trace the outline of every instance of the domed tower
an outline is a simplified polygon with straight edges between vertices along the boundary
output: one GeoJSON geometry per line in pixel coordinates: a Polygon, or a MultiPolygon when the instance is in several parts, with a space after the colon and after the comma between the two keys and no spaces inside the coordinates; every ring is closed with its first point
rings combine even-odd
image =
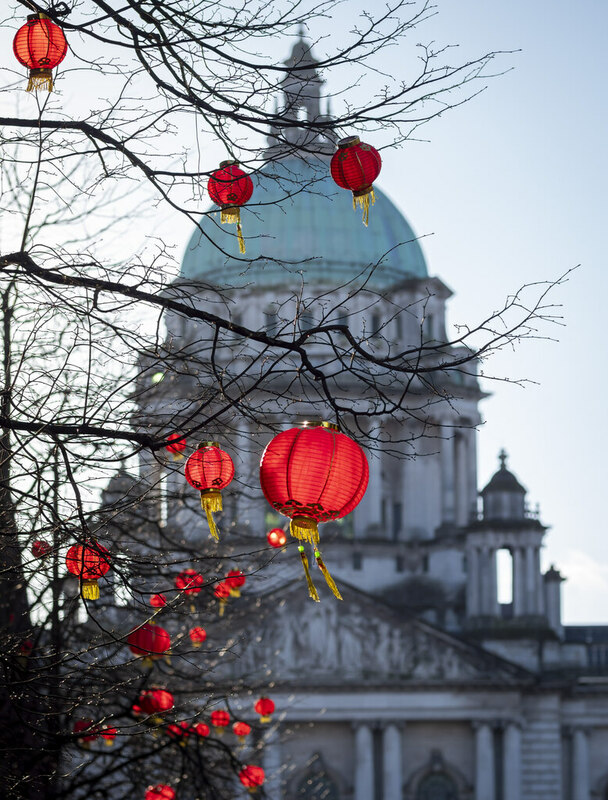
{"type": "MultiPolygon", "coordinates": [[[[330,175],[331,134],[297,151],[287,146],[299,129],[295,125],[288,134],[273,132],[266,165],[253,176],[255,187],[251,201],[240,210],[247,254],[240,258],[233,226],[221,226],[214,208],[202,217],[186,248],[179,277],[173,286],[188,293],[194,305],[252,330],[285,337],[298,336],[322,323],[344,324],[363,345],[383,357],[416,350],[421,344],[440,345],[446,341],[445,305],[452,292],[439,278],[429,276],[422,249],[409,222],[377,185],[369,227],[364,227],[348,193],[337,187],[330,175]]],[[[480,421],[478,403],[482,395],[471,363],[464,372],[433,373],[424,381],[395,381],[382,388],[387,394],[412,396],[413,411],[365,421],[371,481],[364,500],[343,523],[325,525],[324,552],[338,577],[371,592],[407,593],[405,585],[411,577],[432,584],[427,594],[431,606],[439,596],[443,605],[463,596],[463,534],[477,501],[475,427],[480,421]]],[[[285,521],[273,519],[260,491],[257,472],[261,451],[269,438],[268,425],[289,426],[311,417],[334,416],[319,398],[314,382],[299,376],[297,355],[282,355],[281,370],[265,372],[270,356],[262,356],[262,344],[224,334],[215,352],[217,371],[230,386],[256,386],[256,393],[246,393],[232,416],[224,414],[209,434],[225,443],[235,461],[237,479],[225,493],[223,527],[247,536],[264,537],[267,529],[285,521]]],[[[300,38],[287,65],[305,65],[306,69],[292,71],[283,87],[287,120],[299,120],[296,107],[310,120],[318,118],[320,81],[311,51],[300,38]]],[[[158,382],[156,406],[196,423],[194,404],[218,391],[213,373],[189,375],[187,361],[174,377],[158,382]]],[[[200,355],[203,327],[168,313],[166,317],[168,340],[185,359],[192,348],[200,355]]],[[[335,393],[366,409],[365,383],[354,370],[340,369],[335,393]]],[[[310,337],[309,358],[327,364],[328,346],[310,337]]],[[[465,355],[465,350],[444,345],[441,357],[465,355]]],[[[344,351],[349,342],[342,336],[333,346],[344,351]]],[[[187,530],[200,530],[193,518],[187,530]]],[[[176,519],[185,512],[179,510],[169,518],[176,519]]]]}
{"type": "Polygon", "coordinates": [[[561,629],[559,606],[559,585],[562,577],[552,568],[544,577],[541,572],[540,553],[546,529],[541,523],[536,512],[529,512],[526,503],[526,490],[507,467],[507,455],[503,449],[499,455],[499,469],[480,493],[482,500],[481,518],[472,524],[466,535],[467,576],[467,615],[470,626],[479,628],[535,626],[545,627],[549,626],[559,633],[561,629]],[[511,554],[511,567],[512,603],[501,606],[498,601],[497,582],[497,552],[504,549],[511,554]]]}

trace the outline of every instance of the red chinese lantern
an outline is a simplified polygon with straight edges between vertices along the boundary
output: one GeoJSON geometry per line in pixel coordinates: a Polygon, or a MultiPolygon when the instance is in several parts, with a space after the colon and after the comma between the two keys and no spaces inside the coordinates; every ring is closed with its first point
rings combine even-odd
{"type": "Polygon", "coordinates": [[[251,732],[251,726],[244,722],[235,722],[232,728],[233,732],[238,738],[240,742],[244,744],[246,742],[246,738],[251,732]]]}
{"type": "Polygon", "coordinates": [[[24,639],[19,645],[18,651],[18,655],[26,658],[30,656],[34,648],[34,642],[30,639],[24,639]]]}
{"type": "Polygon", "coordinates": [[[207,186],[209,195],[214,202],[221,207],[220,219],[222,224],[236,222],[240,253],[246,253],[240,220],[240,207],[248,202],[253,192],[253,183],[251,179],[244,171],[239,168],[237,161],[228,160],[220,163],[220,168],[213,173],[209,179],[207,186]]]}
{"type": "Polygon", "coordinates": [[[66,565],[69,572],[79,577],[80,581],[80,594],[85,599],[94,600],[100,597],[97,581],[107,573],[110,568],[110,560],[109,551],[95,541],[83,546],[74,544],[68,551],[66,557],[66,565]]]}
{"type": "Polygon", "coordinates": [[[239,779],[244,787],[246,787],[250,793],[254,793],[264,782],[265,778],[265,774],[262,767],[251,765],[246,765],[239,773],[239,779]]]}
{"type": "Polygon", "coordinates": [[[254,704],[254,709],[260,716],[260,723],[267,723],[271,721],[271,716],[275,710],[275,703],[269,697],[262,697],[254,704]]]}
{"type": "Polygon", "coordinates": [[[50,554],[52,548],[46,541],[42,540],[36,540],[32,545],[31,551],[33,556],[40,559],[44,558],[50,554]]]}
{"type": "Polygon", "coordinates": [[[225,582],[228,586],[230,591],[230,596],[239,598],[241,594],[241,588],[246,584],[246,577],[241,570],[233,569],[226,575],[225,582]]]}
{"type": "Polygon", "coordinates": [[[186,448],[186,441],[183,436],[177,433],[172,433],[167,438],[166,450],[171,453],[174,461],[177,461],[183,459],[182,451],[186,448]]]}
{"type": "Polygon", "coordinates": [[[82,720],[77,720],[74,724],[73,731],[78,737],[78,744],[85,749],[89,749],[91,743],[99,737],[99,731],[95,723],[89,719],[84,719],[82,720]]]}
{"type": "Polygon", "coordinates": [[[170,649],[171,644],[168,632],[160,626],[149,623],[145,623],[134,629],[128,636],[127,643],[132,653],[137,656],[142,656],[144,665],[151,666],[153,661],[162,658],[170,649]]]}
{"type": "Polygon", "coordinates": [[[145,800],[174,800],[176,793],[172,787],[162,784],[148,787],[145,796],[145,800]]]}
{"type": "Polygon", "coordinates": [[[197,595],[201,590],[204,583],[204,577],[193,569],[185,569],[178,574],[175,580],[175,585],[178,590],[183,592],[188,595],[197,595]]]}
{"type": "Polygon", "coordinates": [[[138,698],[138,705],[142,712],[148,715],[158,715],[171,710],[174,706],[174,698],[170,691],[157,687],[153,687],[143,691],[138,698]]]}
{"type": "Polygon", "coordinates": [[[274,548],[279,548],[283,547],[286,543],[287,539],[285,532],[280,528],[274,528],[268,532],[267,536],[267,540],[270,545],[274,548]]]}
{"type": "Polygon", "coordinates": [[[219,540],[218,530],[212,515],[212,513],[223,510],[221,492],[232,480],[234,476],[234,465],[231,458],[225,451],[221,450],[217,442],[202,442],[194,453],[188,458],[185,468],[185,476],[188,482],[201,493],[201,504],[206,514],[207,520],[211,534],[215,539],[219,540]]]}
{"type": "Polygon", "coordinates": [[[209,737],[210,731],[210,727],[206,724],[201,722],[194,725],[193,728],[194,732],[201,738],[209,737]]]}
{"type": "Polygon", "coordinates": [[[29,79],[27,87],[28,92],[40,89],[45,89],[50,92],[53,88],[52,70],[63,60],[67,52],[67,43],[63,30],[42,13],[27,16],[27,22],[17,32],[13,41],[13,51],[18,61],[29,69],[29,79]]]}
{"type": "MultiPolygon", "coordinates": [[[[316,562],[335,596],[342,599],[338,589],[323,561],[318,546],[319,542],[318,523],[344,517],[358,505],[367,488],[369,471],[365,454],[358,444],[338,430],[337,426],[327,422],[305,422],[301,428],[292,428],[279,434],[267,445],[260,462],[260,481],[265,497],[275,510],[291,518],[290,534],[302,542],[313,544],[316,562]]],[[[299,550],[311,598],[318,602],[319,597],[311,577],[304,547],[300,542],[299,550]]]]}
{"type": "Polygon", "coordinates": [[[160,608],[166,606],[167,602],[166,598],[164,594],[155,594],[151,596],[149,603],[154,608],[160,608]]]}
{"type": "Polygon", "coordinates": [[[218,599],[220,604],[219,611],[219,617],[223,616],[225,611],[225,607],[230,596],[231,592],[230,588],[226,582],[221,582],[216,585],[214,592],[214,596],[218,599]]]}
{"type": "Polygon", "coordinates": [[[230,723],[230,716],[228,712],[223,710],[217,710],[212,712],[210,717],[212,726],[215,728],[217,735],[222,735],[225,729],[230,723]]]}
{"type": "Polygon", "coordinates": [[[195,626],[190,630],[188,634],[194,648],[200,648],[205,641],[207,637],[207,633],[203,628],[199,626],[195,626]]]}
{"type": "Polygon", "coordinates": [[[183,721],[177,724],[172,724],[168,725],[166,731],[168,736],[172,739],[176,740],[181,746],[185,747],[191,732],[190,725],[187,721],[183,721]]]}
{"type": "Polygon", "coordinates": [[[114,727],[104,727],[100,733],[101,736],[104,740],[105,745],[109,747],[113,746],[116,737],[117,731],[114,727]]]}
{"type": "Polygon", "coordinates": [[[331,176],[339,187],[353,191],[353,208],[360,206],[363,210],[363,221],[366,226],[368,225],[370,203],[374,204],[375,200],[372,182],[378,177],[381,170],[382,163],[380,155],[376,149],[370,145],[361,142],[358,136],[351,136],[338,141],[338,150],[333,156],[331,162],[331,176]]]}

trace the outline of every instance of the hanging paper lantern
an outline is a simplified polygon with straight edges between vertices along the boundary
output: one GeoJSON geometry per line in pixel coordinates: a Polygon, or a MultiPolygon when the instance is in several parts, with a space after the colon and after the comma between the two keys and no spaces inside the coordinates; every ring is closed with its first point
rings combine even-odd
{"type": "Polygon", "coordinates": [[[100,730],[100,734],[104,741],[105,745],[109,747],[113,746],[116,736],[117,732],[116,728],[106,726],[100,730]]]}
{"type": "Polygon", "coordinates": [[[209,737],[210,731],[210,727],[206,724],[201,722],[194,725],[193,728],[194,732],[201,738],[209,737]]]}
{"type": "Polygon", "coordinates": [[[211,534],[215,539],[219,540],[218,530],[211,513],[223,510],[221,492],[232,480],[234,476],[234,465],[231,458],[225,451],[221,450],[217,442],[202,442],[194,453],[188,458],[185,468],[185,476],[188,482],[201,493],[201,504],[206,514],[207,520],[211,534]]]}
{"type": "Polygon", "coordinates": [[[63,60],[67,52],[67,42],[60,26],[53,22],[43,13],[39,13],[27,16],[27,22],[17,32],[13,41],[13,51],[18,61],[29,69],[29,79],[27,87],[28,92],[40,89],[45,89],[50,92],[53,88],[52,70],[63,60]]]}
{"type": "Polygon", "coordinates": [[[31,550],[33,557],[41,559],[47,557],[51,552],[51,547],[46,541],[42,540],[37,540],[33,542],[31,550]]]}
{"type": "Polygon", "coordinates": [[[240,207],[248,202],[253,192],[253,183],[250,177],[239,168],[237,161],[228,160],[220,163],[220,168],[213,173],[209,179],[207,186],[209,195],[214,202],[221,207],[220,219],[222,224],[236,222],[240,253],[246,253],[240,220],[240,207]]]}
{"type": "Polygon", "coordinates": [[[144,623],[135,629],[128,635],[127,642],[129,648],[134,655],[143,657],[143,662],[145,666],[152,666],[152,662],[161,658],[171,649],[170,637],[167,631],[160,626],[149,623],[144,623]]]}
{"type": "Polygon", "coordinates": [[[138,706],[145,715],[158,715],[171,710],[174,706],[174,698],[170,691],[157,687],[153,687],[143,691],[138,698],[138,706]]]}
{"type": "Polygon", "coordinates": [[[279,548],[283,547],[286,543],[287,539],[285,532],[280,528],[274,528],[268,532],[267,536],[267,540],[270,545],[274,548],[279,548]]]}
{"type": "Polygon", "coordinates": [[[174,461],[178,461],[184,458],[182,452],[186,447],[186,441],[179,433],[173,433],[167,437],[167,441],[166,450],[171,453],[174,461]]]}
{"type": "Polygon", "coordinates": [[[188,595],[197,595],[201,590],[204,583],[204,577],[193,569],[185,569],[178,574],[175,580],[175,585],[178,590],[188,595]]]}
{"type": "Polygon", "coordinates": [[[269,697],[262,697],[254,704],[254,709],[260,716],[260,723],[267,723],[271,721],[271,716],[275,710],[275,703],[269,697]]]}
{"type": "Polygon", "coordinates": [[[26,658],[30,656],[32,652],[34,647],[34,642],[30,639],[24,639],[19,645],[18,652],[19,656],[26,657],[26,658]]]}
{"type": "Polygon", "coordinates": [[[229,598],[231,594],[230,588],[226,582],[221,582],[216,585],[214,592],[214,596],[218,599],[220,604],[219,611],[219,617],[223,616],[225,611],[225,607],[229,598]]]}
{"type": "Polygon", "coordinates": [[[239,773],[239,779],[244,787],[246,787],[250,793],[254,793],[264,782],[265,778],[265,774],[262,767],[251,765],[246,765],[239,773]]]}
{"type": "Polygon", "coordinates": [[[228,586],[230,591],[230,596],[238,598],[241,594],[241,588],[246,584],[246,577],[241,570],[233,569],[226,575],[225,582],[228,586]]]}
{"type": "Polygon", "coordinates": [[[145,796],[145,800],[174,800],[176,796],[176,793],[174,789],[168,785],[158,784],[157,786],[148,786],[145,796]]]}
{"type": "Polygon", "coordinates": [[[207,633],[201,626],[196,626],[191,629],[188,634],[194,648],[200,648],[205,641],[207,637],[207,633]]]}
{"type": "Polygon", "coordinates": [[[107,573],[110,568],[110,558],[108,550],[96,542],[92,542],[86,545],[74,545],[68,551],[66,557],[66,565],[69,572],[79,577],[80,581],[80,594],[85,599],[94,600],[100,597],[97,581],[107,573]]]}
{"type": "Polygon", "coordinates": [[[99,731],[96,724],[91,719],[82,719],[75,722],[73,727],[73,731],[78,737],[78,744],[85,749],[89,749],[91,743],[99,737],[99,731]]]}
{"type": "Polygon", "coordinates": [[[151,596],[149,603],[154,608],[160,608],[166,606],[167,602],[166,598],[164,594],[155,594],[151,596]]]}
{"type": "Polygon", "coordinates": [[[242,744],[246,743],[246,738],[251,732],[251,726],[244,722],[239,721],[234,723],[232,729],[234,733],[242,744]]]}
{"type": "Polygon", "coordinates": [[[168,736],[178,742],[181,746],[185,747],[191,732],[190,725],[187,721],[183,721],[176,724],[171,724],[167,726],[166,731],[168,736]]]}
{"type": "Polygon", "coordinates": [[[290,534],[300,540],[299,550],[311,598],[318,602],[319,597],[312,580],[303,541],[313,545],[316,562],[335,596],[342,599],[338,589],[323,561],[318,546],[319,542],[318,523],[344,517],[358,505],[367,488],[369,471],[365,454],[358,444],[338,430],[337,426],[327,422],[305,422],[301,428],[292,428],[279,434],[267,445],[260,462],[260,481],[265,497],[275,510],[291,519],[290,534]]]}
{"type": "Polygon", "coordinates": [[[222,735],[225,729],[230,723],[230,716],[228,712],[223,710],[217,710],[212,712],[210,718],[212,726],[214,727],[217,735],[222,735]]]}
{"type": "Polygon", "coordinates": [[[353,191],[353,208],[360,206],[363,210],[363,223],[368,226],[370,201],[373,206],[375,199],[372,182],[378,177],[381,170],[382,163],[380,155],[376,149],[370,145],[361,142],[358,136],[351,136],[338,141],[338,150],[333,156],[331,162],[331,175],[339,187],[353,191]]]}

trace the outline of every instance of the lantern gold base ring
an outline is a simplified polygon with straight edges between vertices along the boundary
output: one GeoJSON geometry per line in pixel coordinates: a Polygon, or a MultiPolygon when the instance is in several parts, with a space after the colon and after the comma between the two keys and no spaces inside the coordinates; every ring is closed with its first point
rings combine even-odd
{"type": "Polygon", "coordinates": [[[290,523],[290,533],[293,537],[303,541],[308,542],[315,547],[319,542],[319,534],[316,520],[305,516],[294,516],[290,523]]]}
{"type": "Polygon", "coordinates": [[[100,593],[98,585],[96,580],[91,580],[81,579],[81,595],[83,599],[90,600],[96,600],[100,598],[100,593]]]}

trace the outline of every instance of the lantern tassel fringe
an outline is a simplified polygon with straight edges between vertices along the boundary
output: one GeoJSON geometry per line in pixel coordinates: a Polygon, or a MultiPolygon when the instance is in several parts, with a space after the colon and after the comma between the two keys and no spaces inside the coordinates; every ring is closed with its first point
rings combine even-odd
{"type": "Polygon", "coordinates": [[[220,598],[219,615],[221,617],[223,617],[225,612],[225,608],[227,603],[226,599],[222,598],[220,598]]]}
{"type": "Polygon", "coordinates": [[[306,554],[302,545],[298,547],[304,569],[305,574],[308,587],[309,595],[315,602],[320,602],[320,599],[311,577],[308,561],[306,554]]]}
{"type": "Polygon", "coordinates": [[[319,542],[319,535],[317,523],[314,519],[302,516],[295,516],[290,523],[290,534],[295,538],[309,543],[315,547],[319,542]]]}
{"type": "Polygon", "coordinates": [[[81,597],[86,600],[96,600],[100,598],[100,593],[98,585],[96,580],[81,580],[81,597]]]}
{"type": "Polygon", "coordinates": [[[353,209],[362,208],[363,212],[363,216],[362,220],[365,226],[368,227],[370,205],[375,205],[375,195],[373,189],[369,192],[364,193],[366,194],[356,196],[353,193],[353,209]]]}
{"type": "Polygon", "coordinates": [[[45,90],[49,92],[53,92],[53,82],[52,71],[48,69],[38,69],[34,70],[30,70],[26,92],[31,92],[41,90],[45,90]]]}
{"type": "Polygon", "coordinates": [[[322,559],[321,554],[319,550],[315,550],[315,558],[317,565],[321,571],[326,581],[328,586],[331,590],[336,598],[340,600],[343,600],[339,590],[334,580],[327,569],[322,559]]]}
{"type": "Polygon", "coordinates": [[[179,461],[183,460],[184,456],[181,452],[174,452],[173,451],[172,456],[173,461],[179,461]]]}
{"type": "Polygon", "coordinates": [[[219,541],[219,531],[212,515],[214,512],[223,510],[222,499],[220,492],[212,490],[209,491],[201,492],[201,505],[206,514],[207,521],[211,534],[216,541],[219,541]]]}
{"type": "Polygon", "coordinates": [[[244,241],[240,219],[240,208],[237,206],[226,206],[221,209],[220,218],[221,224],[237,224],[237,235],[239,243],[239,250],[241,254],[246,253],[245,243],[244,241]]]}

